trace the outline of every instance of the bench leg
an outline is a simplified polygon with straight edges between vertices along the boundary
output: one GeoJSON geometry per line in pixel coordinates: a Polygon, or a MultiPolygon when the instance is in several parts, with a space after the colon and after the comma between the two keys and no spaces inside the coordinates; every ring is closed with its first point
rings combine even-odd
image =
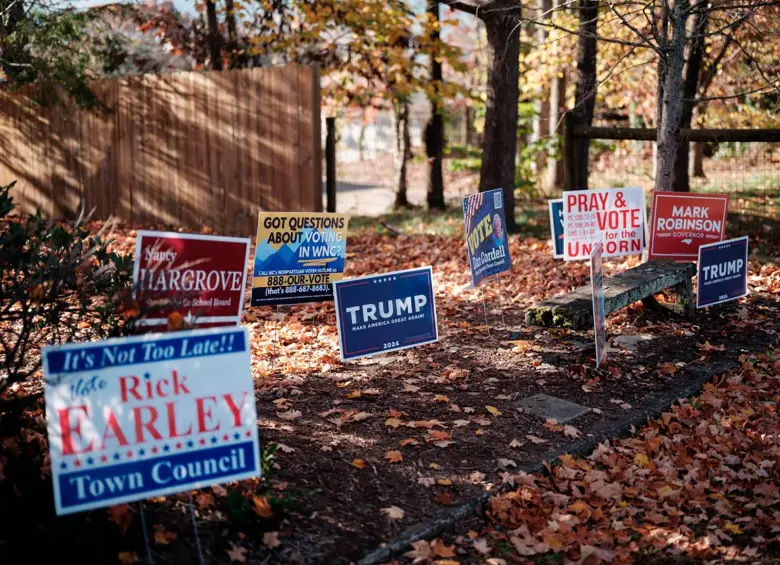
{"type": "Polygon", "coordinates": [[[675,290],[678,302],[682,307],[684,313],[688,320],[693,320],[694,314],[694,298],[692,286],[692,281],[689,277],[686,281],[675,286],[675,290]]]}

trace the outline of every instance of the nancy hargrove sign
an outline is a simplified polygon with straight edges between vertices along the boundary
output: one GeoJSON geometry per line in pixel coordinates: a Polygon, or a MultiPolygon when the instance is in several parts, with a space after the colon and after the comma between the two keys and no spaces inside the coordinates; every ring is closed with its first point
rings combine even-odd
{"type": "Polygon", "coordinates": [[[247,330],[222,328],[143,336],[43,348],[46,413],[56,512],[61,515],[259,476],[260,465],[255,402],[247,330]]]}
{"type": "Polygon", "coordinates": [[[464,197],[462,202],[468,254],[471,269],[473,286],[477,286],[483,279],[510,269],[509,245],[506,230],[505,212],[503,204],[503,192],[501,188],[464,197]]]}
{"type": "Polygon", "coordinates": [[[138,321],[139,326],[155,327],[166,326],[170,313],[179,312],[190,326],[197,327],[235,326],[240,323],[243,304],[250,244],[250,239],[186,233],[139,231],[137,235],[133,279],[135,296],[141,305],[145,316],[138,321]]]}
{"type": "Polygon", "coordinates": [[[646,209],[644,193],[641,187],[630,187],[588,190],[569,191],[564,194],[564,260],[588,260],[594,244],[600,242],[604,244],[603,257],[614,257],[640,254],[644,251],[646,209]]]}
{"type": "Polygon", "coordinates": [[[251,306],[292,304],[331,300],[333,296],[332,283],[343,278],[346,247],[348,215],[327,213],[287,213],[261,212],[259,217],[253,274],[251,306]]]}
{"type": "Polygon", "coordinates": [[[340,281],[334,284],[335,301],[341,358],[343,360],[358,358],[417,346],[438,341],[438,333],[432,282],[432,267],[426,267],[340,281]]]}

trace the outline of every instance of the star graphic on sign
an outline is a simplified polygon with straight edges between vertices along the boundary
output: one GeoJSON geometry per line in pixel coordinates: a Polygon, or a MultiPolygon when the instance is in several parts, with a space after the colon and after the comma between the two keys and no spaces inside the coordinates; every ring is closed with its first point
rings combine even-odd
{"type": "Polygon", "coordinates": [[[151,378],[151,374],[148,372],[147,371],[144,375],[144,378],[148,380],[151,378]]]}
{"type": "Polygon", "coordinates": [[[181,442],[177,442],[176,445],[176,449],[180,449],[182,448],[182,444],[181,442]]]}
{"type": "Polygon", "coordinates": [[[229,436],[226,434],[223,435],[223,440],[226,441],[230,440],[229,439],[229,436]]]}
{"type": "Polygon", "coordinates": [[[158,450],[157,446],[153,446],[151,451],[152,451],[153,454],[157,454],[159,450],[158,450]]]}
{"type": "Polygon", "coordinates": [[[63,470],[67,469],[67,463],[63,462],[60,465],[60,469],[63,470]]]}
{"type": "Polygon", "coordinates": [[[140,449],[139,451],[139,455],[142,456],[144,456],[146,452],[145,451],[144,449],[140,449]]]}
{"type": "Polygon", "coordinates": [[[94,461],[92,457],[88,457],[86,461],[88,465],[93,465],[94,463],[94,461]]]}
{"type": "Polygon", "coordinates": [[[191,311],[188,311],[187,315],[184,317],[184,321],[187,325],[188,326],[192,326],[197,317],[193,315],[191,311]]]}
{"type": "Polygon", "coordinates": [[[240,439],[240,435],[237,431],[234,435],[234,439],[236,440],[240,439]]]}
{"type": "Polygon", "coordinates": [[[115,453],[113,457],[113,458],[115,461],[119,461],[121,456],[120,455],[119,453],[115,453]]]}
{"type": "Polygon", "coordinates": [[[194,442],[191,440],[187,442],[187,446],[188,448],[192,448],[194,446],[194,442]]]}
{"type": "Polygon", "coordinates": [[[170,447],[168,445],[164,445],[163,447],[163,451],[167,453],[168,452],[170,451],[170,447]]]}
{"type": "Polygon", "coordinates": [[[128,450],[126,454],[126,455],[128,458],[132,458],[133,454],[133,452],[129,450],[128,450]]]}
{"type": "Polygon", "coordinates": [[[211,443],[214,444],[216,444],[218,440],[217,437],[212,437],[211,439],[211,443]]]}
{"type": "Polygon", "coordinates": [[[248,430],[246,433],[247,438],[248,437],[251,437],[251,430],[248,430]]]}
{"type": "Polygon", "coordinates": [[[105,455],[102,455],[100,459],[101,463],[106,463],[108,461],[108,457],[104,454],[105,455]]]}
{"type": "Polygon", "coordinates": [[[205,445],[206,443],[206,442],[205,438],[201,438],[199,441],[200,445],[205,445]]]}

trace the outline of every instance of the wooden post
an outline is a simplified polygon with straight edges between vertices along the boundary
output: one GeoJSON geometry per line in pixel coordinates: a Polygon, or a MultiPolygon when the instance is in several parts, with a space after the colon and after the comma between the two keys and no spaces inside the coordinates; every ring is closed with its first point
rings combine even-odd
{"type": "Polygon", "coordinates": [[[574,139],[573,135],[574,125],[574,115],[570,112],[566,112],[564,116],[563,133],[563,157],[564,179],[564,190],[572,190],[576,189],[574,180],[575,176],[574,149],[574,139]]]}
{"type": "Polygon", "coordinates": [[[326,117],[326,185],[327,203],[326,212],[336,213],[336,130],[334,117],[326,117]]]}

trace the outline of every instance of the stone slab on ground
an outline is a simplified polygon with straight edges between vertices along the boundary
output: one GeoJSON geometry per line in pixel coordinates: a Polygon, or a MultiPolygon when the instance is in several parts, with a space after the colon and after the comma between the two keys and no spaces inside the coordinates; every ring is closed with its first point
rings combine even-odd
{"type": "Polygon", "coordinates": [[[559,424],[565,423],[589,412],[589,408],[583,406],[569,401],[545,394],[537,394],[522,400],[517,404],[528,414],[537,416],[544,420],[552,418],[559,424]]]}
{"type": "MultiPolygon", "coordinates": [[[[692,277],[696,272],[696,266],[691,263],[678,263],[667,260],[655,259],[611,277],[604,277],[604,300],[606,315],[641,299],[649,307],[655,309],[660,305],[652,297],[667,288],[675,288],[680,305],[689,318],[693,313],[692,277]]],[[[574,329],[586,329],[593,325],[591,285],[589,284],[572,292],[548,299],[526,310],[526,322],[532,325],[567,327],[574,329]]]]}

